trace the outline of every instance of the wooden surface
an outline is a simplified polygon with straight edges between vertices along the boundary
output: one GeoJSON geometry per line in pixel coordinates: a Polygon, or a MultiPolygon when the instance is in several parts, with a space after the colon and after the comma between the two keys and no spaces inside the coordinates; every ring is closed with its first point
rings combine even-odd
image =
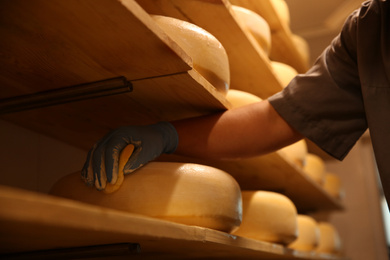
{"type": "Polygon", "coordinates": [[[251,10],[257,13],[265,19],[269,25],[271,30],[272,36],[272,44],[270,58],[273,60],[282,62],[288,64],[296,69],[299,73],[303,73],[307,71],[309,65],[306,63],[299,53],[291,37],[292,33],[288,25],[284,24],[280,21],[278,17],[275,9],[270,0],[255,1],[241,0],[229,0],[232,4],[241,6],[251,10]]]}
{"type": "Polygon", "coordinates": [[[58,0],[48,1],[35,0],[26,2],[25,1],[2,1],[0,11],[0,46],[4,54],[0,58],[0,82],[2,86],[0,98],[5,98],[91,82],[114,77],[123,76],[132,82],[134,89],[130,93],[94,99],[4,115],[3,119],[87,150],[107,132],[119,126],[131,124],[148,124],[163,120],[172,120],[205,114],[226,109],[229,105],[222,95],[200,75],[191,69],[191,60],[155,23],[146,12],[133,1],[115,1],[101,0],[97,5],[95,1],[58,0]]]}
{"type": "Polygon", "coordinates": [[[193,116],[197,116],[218,111],[225,110],[229,105],[222,95],[217,92],[205,79],[194,71],[169,76],[144,79],[132,81],[134,90],[130,93],[76,102],[4,115],[0,118],[16,124],[55,138],[82,149],[89,150],[97,140],[110,131],[120,126],[132,124],[149,124],[164,120],[173,120],[193,116]]]}
{"type": "Polygon", "coordinates": [[[264,99],[281,90],[282,86],[273,73],[269,64],[269,59],[261,48],[253,44],[239,26],[232,13],[229,1],[225,0],[201,1],[203,0],[158,0],[154,1],[142,0],[136,0],[148,13],[168,16],[187,21],[197,25],[212,34],[219,40],[226,50],[229,58],[230,71],[231,77],[231,88],[245,91],[256,95],[264,99]]]}
{"type": "Polygon", "coordinates": [[[284,194],[292,200],[299,211],[303,213],[321,210],[343,210],[343,205],[340,201],[332,197],[298,168],[278,153],[271,153],[267,155],[238,160],[223,160],[223,161],[199,159],[173,155],[163,155],[157,160],[164,161],[172,161],[196,163],[213,166],[229,173],[237,180],[242,190],[266,190],[275,191],[284,194]]]}
{"type": "Polygon", "coordinates": [[[230,235],[226,233],[194,226],[190,226],[173,223],[94,206],[37,193],[1,186],[0,191],[0,202],[2,206],[0,213],[0,252],[3,256],[11,253],[74,247],[123,243],[138,243],[142,251],[138,254],[127,256],[123,259],[176,259],[241,259],[341,259],[333,256],[305,254],[285,248],[280,245],[263,242],[230,235]]]}
{"type": "Polygon", "coordinates": [[[0,58],[0,77],[3,88],[1,98],[61,87],[96,81],[120,76],[124,76],[129,80],[139,79],[171,74],[190,70],[191,59],[155,25],[154,21],[133,1],[126,1],[128,8],[117,1],[101,0],[98,5],[92,0],[80,1],[73,0],[65,1],[58,0],[48,1],[34,0],[29,2],[14,0],[16,1],[2,1],[0,11],[0,36],[2,40],[0,44],[3,54],[0,58]]]}

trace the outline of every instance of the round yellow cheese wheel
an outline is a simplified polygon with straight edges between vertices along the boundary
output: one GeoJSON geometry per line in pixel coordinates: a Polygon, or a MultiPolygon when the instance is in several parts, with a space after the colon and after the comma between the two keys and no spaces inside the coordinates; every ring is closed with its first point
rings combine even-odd
{"type": "Polygon", "coordinates": [[[271,31],[269,26],[265,19],[255,12],[251,10],[238,6],[232,5],[232,9],[237,18],[237,21],[243,29],[251,34],[257,42],[267,55],[269,55],[271,47],[271,31]]]}
{"type": "Polygon", "coordinates": [[[225,94],[229,88],[230,84],[230,77],[229,62],[227,54],[221,43],[211,34],[205,30],[191,23],[170,17],[154,15],[152,17],[161,29],[185,51],[193,60],[193,68],[198,72],[221,93],[225,94]]]}
{"type": "Polygon", "coordinates": [[[343,192],[341,180],[339,176],[333,173],[326,172],[325,175],[323,186],[324,190],[326,191],[332,196],[336,198],[341,199],[343,196],[343,192]]]}
{"type": "Polygon", "coordinates": [[[271,66],[276,76],[279,80],[282,85],[282,87],[286,87],[290,82],[298,73],[293,67],[284,63],[273,61],[271,61],[271,66]]]}
{"type": "Polygon", "coordinates": [[[306,157],[305,165],[304,166],[303,170],[312,180],[321,185],[324,183],[325,173],[325,164],[322,158],[314,154],[308,153],[306,157]]]}
{"type": "Polygon", "coordinates": [[[298,167],[302,169],[304,167],[308,152],[306,141],[303,139],[301,140],[283,148],[278,151],[280,153],[292,163],[298,167]]]}
{"type": "Polygon", "coordinates": [[[319,243],[315,250],[318,253],[339,254],[341,251],[341,240],[338,232],[334,226],[330,223],[326,222],[319,222],[318,224],[320,235],[319,243]]]}
{"type": "Polygon", "coordinates": [[[307,215],[303,215],[299,214],[297,218],[298,228],[298,238],[287,246],[290,248],[296,250],[307,252],[312,251],[318,246],[320,233],[319,234],[319,229],[318,224],[315,219],[307,215]]]}
{"type": "Polygon", "coordinates": [[[226,96],[226,98],[231,104],[233,109],[234,108],[235,108],[243,106],[262,101],[263,100],[259,97],[255,95],[244,91],[232,89],[229,89],[226,96]]]}
{"type": "Polygon", "coordinates": [[[112,193],[107,194],[85,185],[82,181],[79,172],[68,175],[58,181],[53,187],[50,193],[54,195],[104,207],[115,209],[179,223],[204,227],[226,232],[230,232],[240,225],[242,217],[242,204],[240,187],[233,177],[227,173],[216,168],[197,164],[165,162],[150,162],[132,173],[125,176],[121,188],[112,193]]]}
{"type": "Polygon", "coordinates": [[[232,234],[239,236],[264,241],[283,244],[287,245],[297,238],[297,209],[291,200],[285,196],[274,192],[264,191],[242,191],[243,209],[243,218],[240,227],[232,234]]]}
{"type": "Polygon", "coordinates": [[[290,13],[289,8],[285,0],[271,0],[271,4],[272,4],[280,20],[284,25],[289,27],[290,25],[290,13]]]}
{"type": "Polygon", "coordinates": [[[300,55],[303,59],[306,64],[309,65],[310,61],[310,50],[308,42],[302,37],[298,35],[294,34],[291,35],[292,39],[300,55]]]}

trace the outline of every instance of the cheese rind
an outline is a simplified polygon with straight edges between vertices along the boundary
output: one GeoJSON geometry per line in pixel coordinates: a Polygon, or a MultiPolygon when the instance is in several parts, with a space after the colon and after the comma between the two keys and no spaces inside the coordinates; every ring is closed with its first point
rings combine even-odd
{"type": "Polygon", "coordinates": [[[276,76],[279,80],[282,85],[282,87],[286,87],[290,82],[298,73],[293,67],[284,63],[273,61],[271,61],[271,66],[276,76]]]}
{"type": "Polygon", "coordinates": [[[255,103],[262,101],[263,100],[259,97],[255,95],[244,91],[232,89],[229,89],[228,93],[227,91],[226,99],[232,104],[232,108],[236,108],[255,103]]]}
{"type": "Polygon", "coordinates": [[[298,167],[298,168],[303,169],[304,165],[305,165],[306,159],[308,152],[306,141],[303,139],[301,140],[283,148],[278,151],[278,153],[280,153],[285,157],[292,163],[298,167]]]}
{"type": "Polygon", "coordinates": [[[322,158],[314,154],[308,153],[306,158],[306,162],[303,169],[304,173],[306,173],[312,180],[321,185],[324,183],[325,173],[325,164],[322,158]]]}
{"type": "Polygon", "coordinates": [[[121,188],[114,193],[106,194],[84,184],[80,178],[80,173],[75,173],[65,176],[54,185],[50,193],[54,195],[104,207],[115,209],[180,223],[205,227],[222,231],[230,232],[240,225],[242,217],[241,189],[235,179],[224,171],[211,167],[197,164],[185,163],[157,162],[151,162],[126,176],[121,188]]]}
{"type": "Polygon", "coordinates": [[[342,198],[344,194],[340,177],[337,175],[336,174],[327,172],[325,175],[323,186],[324,190],[329,193],[329,194],[335,198],[340,199],[342,198]]]}
{"type": "Polygon", "coordinates": [[[299,214],[297,218],[298,228],[298,235],[297,239],[288,245],[289,248],[296,250],[307,252],[312,251],[318,246],[319,242],[320,233],[319,229],[318,224],[315,220],[315,219],[307,215],[303,215],[299,214]]]}
{"type": "Polygon", "coordinates": [[[264,191],[242,191],[243,209],[243,217],[241,225],[234,233],[236,235],[253,239],[270,242],[283,244],[287,245],[297,238],[297,209],[291,200],[285,196],[274,192],[264,191]]]}
{"type": "Polygon", "coordinates": [[[225,95],[230,86],[230,74],[228,57],[226,51],[220,42],[211,34],[205,30],[191,23],[170,17],[156,15],[152,15],[152,17],[159,27],[173,40],[192,58],[193,64],[193,68],[198,72],[218,90],[221,93],[225,95]]]}
{"type": "Polygon", "coordinates": [[[291,37],[300,55],[305,63],[305,64],[309,65],[310,61],[310,50],[308,42],[302,37],[298,35],[294,34],[293,33],[291,37]]]}
{"type": "Polygon", "coordinates": [[[288,6],[285,0],[271,0],[271,4],[272,4],[276,13],[282,24],[286,25],[285,26],[289,27],[290,23],[290,11],[288,6]]]}
{"type": "Polygon", "coordinates": [[[248,32],[253,36],[256,41],[264,51],[268,56],[271,48],[271,31],[269,26],[265,19],[255,12],[246,8],[240,7],[241,6],[232,5],[232,9],[237,17],[238,22],[243,29],[248,32]]]}
{"type": "Polygon", "coordinates": [[[320,237],[318,247],[314,250],[318,253],[320,253],[337,254],[341,252],[341,240],[338,232],[334,226],[330,223],[326,222],[319,222],[318,225],[320,233],[320,237]]]}

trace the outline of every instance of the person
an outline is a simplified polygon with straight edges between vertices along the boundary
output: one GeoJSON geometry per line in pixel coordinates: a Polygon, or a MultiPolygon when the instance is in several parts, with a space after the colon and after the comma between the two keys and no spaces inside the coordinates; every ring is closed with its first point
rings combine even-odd
{"type": "Polygon", "coordinates": [[[135,150],[125,167],[125,175],[131,172],[164,153],[174,153],[193,157],[222,159],[229,158],[242,158],[269,153],[306,137],[337,159],[342,160],[365,131],[369,129],[385,196],[390,199],[390,28],[390,5],[388,0],[373,0],[365,2],[348,17],[340,33],[323,52],[312,67],[304,74],[299,74],[280,92],[260,102],[215,114],[169,122],[160,122],[154,125],[140,126],[125,126],[112,131],[95,144],[89,153],[81,175],[87,184],[95,184],[98,189],[103,189],[108,181],[115,184],[118,170],[118,154],[128,143],[135,144],[135,150]]]}

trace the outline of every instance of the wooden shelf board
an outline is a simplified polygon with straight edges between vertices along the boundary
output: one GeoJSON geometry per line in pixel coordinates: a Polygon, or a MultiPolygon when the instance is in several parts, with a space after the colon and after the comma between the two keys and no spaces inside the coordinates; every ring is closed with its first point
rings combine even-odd
{"type": "Polygon", "coordinates": [[[97,140],[115,128],[131,124],[151,124],[160,121],[167,121],[202,115],[214,112],[225,110],[230,107],[223,95],[218,92],[200,75],[195,70],[177,74],[133,81],[133,92],[64,104],[4,115],[0,117],[2,119],[57,139],[85,150],[89,150],[97,140]]]}
{"type": "Polygon", "coordinates": [[[303,73],[307,71],[308,66],[301,55],[299,53],[291,37],[292,33],[287,25],[282,23],[278,17],[277,13],[275,9],[270,0],[255,1],[239,0],[228,0],[233,4],[241,6],[251,10],[257,13],[265,19],[269,25],[271,30],[272,36],[272,44],[270,57],[273,60],[281,62],[288,64],[296,69],[299,73],[303,73]]]}
{"type": "Polygon", "coordinates": [[[0,46],[3,54],[0,58],[0,82],[3,87],[0,98],[3,98],[96,81],[120,76],[124,76],[129,80],[134,80],[185,72],[191,69],[192,60],[157,26],[147,13],[132,0],[123,1],[123,5],[120,1],[101,0],[98,5],[94,0],[79,1],[71,0],[67,1],[55,0],[49,2],[42,0],[24,1],[16,0],[1,3],[0,14],[0,36],[2,40],[0,46]]]}
{"type": "Polygon", "coordinates": [[[300,212],[304,213],[321,210],[343,210],[343,206],[340,201],[332,197],[322,189],[323,188],[313,181],[299,169],[280,154],[276,152],[261,156],[238,160],[225,160],[221,161],[204,159],[200,159],[174,155],[162,155],[157,159],[161,161],[173,161],[195,163],[212,166],[225,171],[234,177],[239,184],[242,190],[266,190],[278,192],[284,194],[292,200],[300,212]]]}
{"type": "Polygon", "coordinates": [[[8,187],[0,185],[0,200],[2,207],[0,211],[0,253],[5,254],[41,250],[121,243],[140,243],[141,253],[125,259],[153,259],[157,256],[161,259],[198,259],[203,257],[207,259],[335,259],[342,259],[337,257],[301,253],[284,247],[280,245],[235,236],[222,232],[205,228],[174,223],[95,206],[38,193],[8,187]]]}
{"type": "Polygon", "coordinates": [[[233,89],[239,89],[256,95],[264,99],[283,89],[281,84],[273,73],[269,63],[269,59],[261,49],[252,43],[252,42],[241,29],[237,22],[232,14],[230,3],[226,0],[203,1],[201,0],[189,0],[185,1],[179,0],[159,0],[155,1],[141,0],[136,0],[149,14],[156,15],[163,15],[172,17],[193,23],[204,29],[215,36],[225,48],[229,58],[231,81],[230,87],[233,89]]]}
{"type": "Polygon", "coordinates": [[[0,98],[6,98],[49,90],[121,76],[126,77],[134,86],[133,92],[124,94],[93,99],[4,115],[0,118],[87,150],[107,132],[119,126],[131,124],[149,124],[164,120],[173,120],[206,114],[227,109],[229,105],[223,96],[200,75],[191,68],[192,59],[185,53],[158,27],[150,16],[135,1],[129,0],[117,1],[103,0],[96,4],[94,0],[78,1],[72,0],[66,1],[54,0],[49,3],[43,0],[36,0],[27,2],[16,0],[7,3],[1,10],[0,46],[5,54],[0,57],[0,83],[4,86],[0,98]]]}

